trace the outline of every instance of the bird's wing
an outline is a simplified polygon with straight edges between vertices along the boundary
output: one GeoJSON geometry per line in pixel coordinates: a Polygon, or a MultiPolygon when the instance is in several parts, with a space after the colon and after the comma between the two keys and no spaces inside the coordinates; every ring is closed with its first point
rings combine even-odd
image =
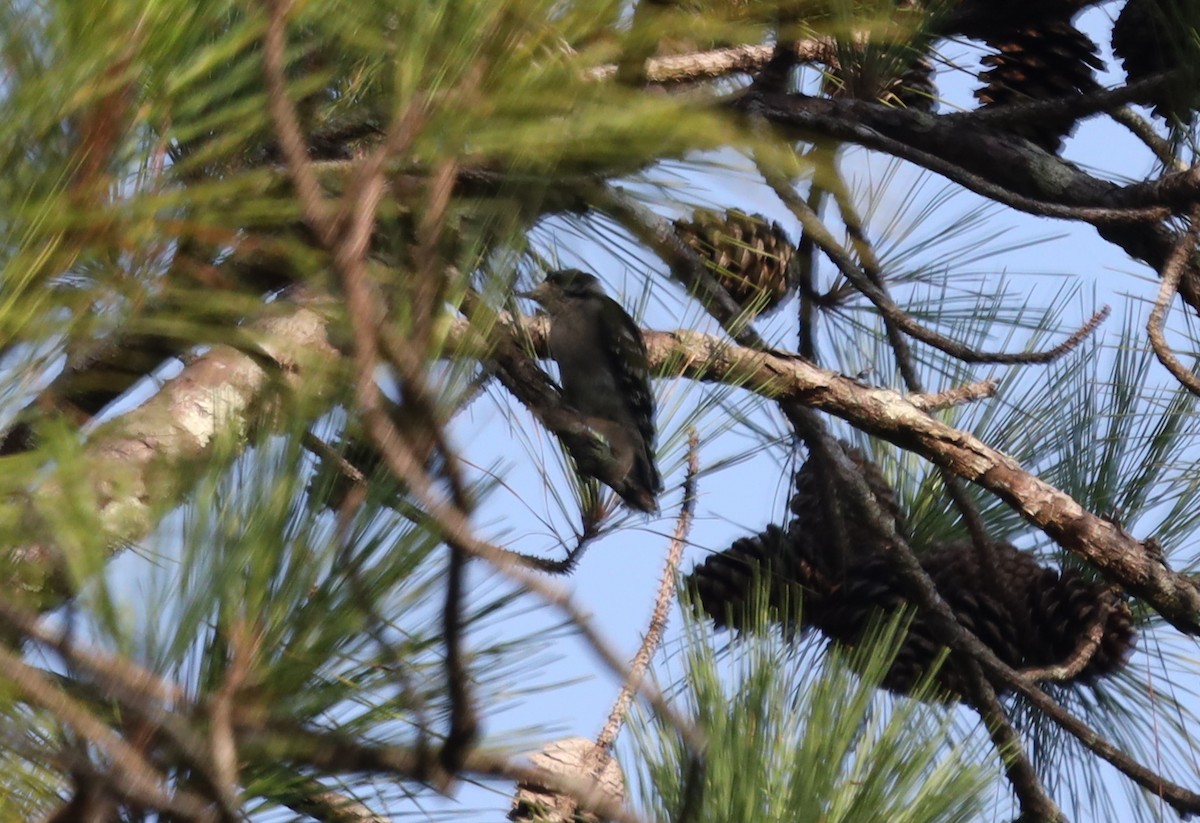
{"type": "Polygon", "coordinates": [[[661,481],[653,460],[653,453],[655,438],[655,404],[654,397],[648,378],[648,359],[646,347],[639,328],[621,306],[610,298],[604,297],[615,305],[615,310],[604,313],[614,320],[603,324],[604,350],[611,361],[609,365],[620,384],[619,388],[621,396],[625,399],[631,419],[636,421],[646,449],[645,462],[646,481],[655,493],[661,489],[661,481]]]}

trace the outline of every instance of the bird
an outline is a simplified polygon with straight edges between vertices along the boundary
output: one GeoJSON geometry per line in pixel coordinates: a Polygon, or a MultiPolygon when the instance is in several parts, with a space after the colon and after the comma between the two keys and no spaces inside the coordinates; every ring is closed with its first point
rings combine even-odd
{"type": "Polygon", "coordinates": [[[539,303],[550,318],[549,351],[558,365],[563,400],[610,449],[617,483],[609,483],[632,508],[645,512],[657,512],[656,498],[664,486],[655,461],[655,400],[650,386],[647,353],[639,328],[621,304],[607,295],[596,276],[577,269],[549,271],[544,281],[531,291],[518,294],[539,303]]]}

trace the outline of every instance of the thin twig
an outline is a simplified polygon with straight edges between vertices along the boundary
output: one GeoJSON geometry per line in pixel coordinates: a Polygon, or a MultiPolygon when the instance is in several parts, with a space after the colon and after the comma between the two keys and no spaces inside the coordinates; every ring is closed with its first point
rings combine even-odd
{"type": "Polygon", "coordinates": [[[565,557],[561,560],[551,560],[517,552],[513,552],[514,556],[523,564],[542,572],[557,575],[571,574],[575,569],[592,542],[601,535],[600,522],[589,517],[585,512],[583,530],[578,534],[575,546],[567,550],[565,557]]]}
{"type": "Polygon", "coordinates": [[[639,648],[630,663],[628,680],[623,684],[605,725],[596,740],[597,749],[606,751],[611,749],[634,696],[638,684],[644,675],[665,631],[670,607],[674,601],[677,579],[677,568],[692,525],[696,501],[696,478],[699,471],[699,439],[695,428],[690,428],[688,439],[687,471],[683,484],[683,500],[667,555],[654,608],[647,631],[639,648]]]}
{"type": "Polygon", "coordinates": [[[793,193],[783,176],[760,163],[759,168],[767,182],[802,225],[806,238],[810,238],[837,267],[839,272],[874,304],[886,321],[914,338],[967,363],[1024,364],[1038,364],[1049,363],[1071,351],[1090,335],[1110,313],[1109,307],[1105,306],[1063,342],[1045,352],[1010,353],[977,351],[921,325],[891,300],[887,293],[877,286],[830,233],[821,220],[804,201],[793,193]]]}
{"type": "Polygon", "coordinates": [[[915,393],[908,395],[911,402],[917,407],[929,412],[945,409],[995,396],[1000,383],[992,378],[985,380],[966,384],[935,393],[915,393]]]}
{"type": "MultiPolygon", "coordinates": [[[[814,362],[818,362],[818,355],[816,345],[816,324],[820,315],[817,309],[818,303],[816,289],[818,262],[815,244],[812,239],[802,232],[794,261],[797,290],[800,296],[798,312],[798,354],[814,362]]],[[[826,195],[826,191],[815,178],[806,204],[813,213],[820,214],[826,195]]]]}
{"type": "Polygon", "coordinates": [[[1120,107],[1109,112],[1109,116],[1116,122],[1124,126],[1150,149],[1166,169],[1182,170],[1185,168],[1178,159],[1169,142],[1161,137],[1146,119],[1127,107],[1120,107]]]}
{"type": "MultiPolygon", "coordinates": [[[[871,284],[891,305],[895,306],[888,289],[882,266],[868,237],[866,227],[852,199],[849,189],[836,165],[836,158],[830,158],[830,187],[864,272],[871,284]]],[[[1012,601],[1012,593],[1002,589],[986,531],[978,508],[968,494],[962,481],[946,468],[938,466],[938,471],[953,502],[961,514],[969,532],[975,553],[984,577],[1002,601],[1012,601]]],[[[880,307],[887,337],[906,388],[910,392],[917,393],[925,391],[911,350],[895,315],[880,307]]],[[[985,690],[979,692],[987,702],[985,690]]]]}
{"type": "Polygon", "coordinates": [[[1119,771],[1153,795],[1161,798],[1181,815],[1186,816],[1200,814],[1200,794],[1178,785],[1138,763],[1117,747],[1105,740],[1100,734],[1055,701],[1042,690],[1031,684],[1017,672],[997,661],[1000,665],[993,667],[985,662],[986,667],[996,672],[1013,690],[1021,693],[1034,706],[1077,739],[1088,749],[1112,765],[1119,771]]]}
{"type": "Polygon", "coordinates": [[[888,545],[887,556],[912,593],[918,606],[933,615],[935,627],[946,636],[951,648],[961,651],[973,659],[967,670],[974,706],[984,720],[998,752],[1002,755],[1007,775],[1020,799],[1022,810],[1041,820],[1057,820],[1061,815],[1042,784],[1026,754],[1019,735],[1012,725],[996,697],[994,689],[983,675],[976,660],[995,659],[994,654],[971,632],[959,623],[902,535],[896,533],[894,520],[883,513],[865,481],[844,454],[838,453],[833,458],[841,485],[851,491],[860,504],[862,514],[888,545]]]}
{"type": "Polygon", "coordinates": [[[1110,587],[1103,594],[1099,605],[1075,649],[1067,658],[1051,666],[1022,669],[1018,673],[1032,683],[1041,682],[1069,682],[1074,680],[1093,658],[1103,639],[1107,622],[1116,607],[1117,589],[1110,587]]]}
{"type": "MultiPolygon", "coordinates": [[[[699,469],[699,438],[693,427],[689,432],[687,471],[683,484],[683,500],[669,548],[655,604],[647,631],[639,648],[630,662],[628,675],[620,690],[606,723],[583,760],[586,770],[597,781],[612,759],[611,750],[639,685],[662,638],[676,590],[678,565],[693,521],[696,499],[696,479],[699,469]]],[[[692,752],[692,761],[702,758],[702,753],[692,752]]],[[[563,810],[559,813],[568,814],[569,810],[563,810]]]]}
{"type": "Polygon", "coordinates": [[[86,708],[57,688],[38,671],[21,660],[18,656],[0,643],[0,669],[3,679],[7,681],[32,704],[43,708],[86,740],[108,759],[109,767],[107,784],[113,792],[138,805],[178,815],[197,821],[217,821],[217,814],[205,799],[180,788],[170,788],[165,778],[139,751],[97,718],[86,708]]]}
{"type": "Polygon", "coordinates": [[[209,732],[209,743],[212,754],[211,772],[214,779],[214,789],[223,817],[229,820],[236,820],[238,806],[239,764],[233,722],[239,692],[248,680],[259,643],[243,618],[237,618],[228,632],[229,653],[222,683],[209,701],[208,714],[211,721],[209,732]]]}
{"type": "MultiPolygon", "coordinates": [[[[799,341],[801,354],[817,363],[815,322],[818,317],[815,280],[817,259],[814,238],[804,230],[801,237],[799,273],[801,295],[799,341]]],[[[831,451],[842,447],[829,434],[815,412],[798,404],[791,404],[790,418],[796,435],[807,444],[810,460],[814,460],[823,476],[834,476],[831,451]]],[[[839,565],[836,571],[840,578],[845,572],[845,566],[853,551],[848,538],[840,495],[824,494],[819,497],[824,516],[832,531],[829,538],[839,565]]],[[[805,206],[812,214],[817,214],[829,194],[828,188],[824,185],[825,169],[836,160],[836,148],[831,149],[823,143],[815,143],[805,157],[813,169],[812,185],[805,206]]],[[[783,174],[765,181],[779,193],[784,189],[792,191],[783,174]]],[[[761,161],[756,157],[761,173],[764,167],[761,161]]]]}
{"type": "MultiPolygon", "coordinates": [[[[475,537],[468,526],[465,513],[435,493],[427,476],[379,405],[379,390],[373,379],[373,367],[377,361],[374,335],[360,322],[354,324],[354,355],[357,369],[356,394],[368,430],[394,474],[404,480],[444,534],[448,543],[486,560],[516,584],[564,612],[603,661],[622,678],[628,677],[627,667],[593,625],[589,617],[565,594],[517,565],[509,553],[475,537]]],[[[287,157],[289,172],[297,181],[301,209],[310,222],[328,221],[327,215],[315,206],[321,195],[304,152],[295,113],[286,97],[282,68],[284,15],[287,0],[275,0],[264,46],[264,70],[267,75],[270,111],[287,157]],[[301,186],[300,181],[312,181],[313,186],[301,186]]],[[[336,232],[329,230],[319,234],[335,247],[334,263],[346,293],[348,313],[353,319],[371,317],[370,297],[364,281],[362,257],[347,253],[355,244],[338,244],[336,232]]],[[[660,717],[680,732],[694,752],[703,749],[703,736],[675,712],[660,693],[643,682],[638,688],[660,717]]],[[[360,253],[365,250],[362,216],[375,213],[380,185],[368,179],[366,188],[372,195],[359,199],[360,253]]],[[[388,139],[388,145],[395,148],[398,142],[388,139]]]]}
{"type": "MultiPolygon", "coordinates": [[[[968,669],[969,684],[974,695],[974,702],[984,719],[998,751],[1004,753],[1007,774],[1020,798],[1023,812],[1053,819],[1061,814],[1050,799],[1022,749],[1019,736],[996,699],[994,689],[975,664],[968,669]]],[[[954,620],[952,612],[936,596],[936,590],[903,540],[898,538],[893,541],[907,579],[918,588],[928,602],[944,607],[946,626],[967,647],[975,646],[974,652],[984,652],[987,660],[977,657],[990,669],[992,663],[1003,665],[982,643],[954,620]]],[[[967,524],[983,569],[994,568],[994,562],[987,548],[986,534],[979,512],[963,488],[961,480],[944,467],[940,467],[948,489],[967,524]]],[[[882,277],[860,221],[844,189],[835,184],[833,188],[852,236],[857,238],[857,249],[872,284],[884,290],[882,277]]],[[[893,348],[903,367],[907,361],[906,382],[910,390],[919,391],[921,386],[910,361],[911,356],[905,345],[893,348]]],[[[1095,649],[1088,653],[1085,646],[1063,667],[1066,671],[1075,666],[1081,670],[1095,649]]],[[[1137,773],[1134,764],[1126,763],[1127,773],[1137,773]]],[[[1021,685],[1026,689],[1033,689],[1032,683],[1027,681],[1021,685]]],[[[873,522],[880,523],[883,518],[872,517],[873,522]]],[[[868,507],[874,507],[874,501],[867,500],[868,507]]],[[[1102,622],[1095,627],[1102,632],[1102,622]]]]}
{"type": "Polygon", "coordinates": [[[467,753],[478,737],[479,723],[469,683],[470,676],[463,655],[463,624],[462,616],[466,569],[469,557],[466,551],[451,542],[443,617],[443,631],[445,646],[445,665],[450,711],[450,727],[439,756],[441,766],[449,774],[454,774],[460,769],[467,753]]]}
{"type": "Polygon", "coordinates": [[[280,801],[290,809],[322,823],[395,823],[393,818],[375,812],[360,801],[353,797],[333,790],[316,780],[308,779],[295,789],[299,797],[295,799],[284,799],[280,801]]]}
{"type": "Polygon", "coordinates": [[[1129,103],[1140,103],[1151,102],[1156,92],[1170,84],[1173,73],[1160,73],[1126,85],[1110,89],[1100,88],[1084,94],[1072,93],[1062,96],[1037,100],[1029,99],[992,108],[983,108],[972,111],[951,113],[943,116],[950,122],[966,122],[980,124],[1004,124],[1028,122],[1055,115],[1069,115],[1076,121],[1087,116],[1103,112],[1110,112],[1129,103]]]}
{"type": "Polygon", "coordinates": [[[1200,395],[1200,380],[1194,372],[1183,365],[1172,351],[1163,331],[1166,314],[1176,294],[1187,263],[1194,257],[1200,232],[1200,206],[1195,206],[1191,213],[1189,227],[1180,238],[1162,270],[1160,288],[1149,317],[1147,327],[1149,338],[1156,357],[1179,382],[1193,394],[1200,395]]]}
{"type": "MultiPolygon", "coordinates": [[[[395,676],[402,693],[409,696],[408,705],[416,735],[415,751],[420,755],[418,777],[422,779],[432,779],[433,769],[430,748],[432,722],[418,691],[413,685],[408,665],[384,633],[387,622],[376,606],[376,602],[361,574],[362,558],[354,555],[353,523],[365,500],[367,491],[365,483],[357,483],[344,497],[337,508],[336,531],[339,553],[334,567],[345,574],[354,596],[353,604],[364,613],[366,620],[365,629],[379,649],[385,665],[390,666],[389,672],[395,676]]],[[[440,775],[433,775],[434,778],[445,779],[440,775]]]]}
{"type": "Polygon", "coordinates": [[[967,684],[971,692],[972,704],[983,720],[1020,805],[1022,820],[1035,820],[1044,823],[1066,823],[1065,817],[1047,791],[1026,753],[1022,738],[1012,725],[991,684],[977,661],[971,660],[966,668],[967,684]]]}
{"type": "Polygon", "coordinates": [[[288,99],[284,69],[285,35],[286,16],[291,6],[291,0],[269,0],[269,17],[263,40],[263,62],[268,108],[282,152],[286,160],[290,176],[297,193],[297,200],[307,221],[325,247],[331,247],[336,243],[338,228],[334,213],[325,202],[319,180],[307,160],[307,147],[295,108],[288,99]]]}
{"type": "MultiPolygon", "coordinates": [[[[429,480],[408,444],[386,412],[374,372],[379,356],[375,313],[364,265],[376,214],[384,189],[384,169],[388,159],[404,152],[417,136],[425,117],[425,100],[418,95],[395,120],[381,144],[363,161],[353,177],[336,220],[330,217],[307,157],[294,108],[286,94],[283,65],[285,20],[291,0],[273,0],[264,45],[264,71],[267,77],[271,115],[296,186],[301,212],[333,257],[334,267],[341,281],[353,334],[353,352],[356,369],[355,392],[368,432],[399,477],[413,485],[427,502],[432,499],[429,480]]],[[[446,676],[450,699],[450,726],[439,759],[443,774],[431,776],[435,783],[444,785],[457,770],[479,730],[461,650],[461,602],[467,552],[458,540],[448,539],[450,562],[443,622],[446,647],[446,676]]],[[[460,523],[464,493],[456,486],[451,504],[460,523]]],[[[441,428],[435,419],[428,420],[430,427],[441,428]]]]}

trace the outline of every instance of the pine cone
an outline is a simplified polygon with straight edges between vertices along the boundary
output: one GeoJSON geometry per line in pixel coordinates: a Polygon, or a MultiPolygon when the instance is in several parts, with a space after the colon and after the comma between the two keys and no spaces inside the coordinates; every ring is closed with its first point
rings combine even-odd
{"type": "Polygon", "coordinates": [[[939,20],[938,31],[944,35],[960,35],[989,42],[1023,28],[1050,20],[1070,21],[1085,8],[1099,4],[1102,0],[1003,0],[961,0],[939,20]]]}
{"type": "MultiPolygon", "coordinates": [[[[1066,662],[1080,646],[1106,596],[1102,587],[1086,580],[1073,568],[1062,572],[1041,566],[1035,558],[1002,541],[990,544],[997,580],[986,579],[974,548],[968,540],[934,545],[918,558],[960,623],[970,630],[1006,664],[1017,669],[1057,665],[1066,662]]],[[[847,585],[823,599],[821,612],[811,614],[811,623],[832,639],[851,646],[859,642],[874,613],[892,614],[908,600],[887,559],[878,556],[847,570],[847,585]]],[[[931,617],[919,612],[913,617],[907,637],[882,685],[899,693],[909,693],[940,653],[941,645],[931,617]]],[[[1099,646],[1083,670],[1068,682],[1088,683],[1122,668],[1135,638],[1129,606],[1118,602],[1108,616],[1099,646]]],[[[952,696],[963,693],[963,676],[952,655],[937,674],[940,685],[952,696]]],[[[997,681],[992,685],[1003,693],[1007,686],[997,681]]]]}
{"type": "MultiPolygon", "coordinates": [[[[786,529],[771,524],[761,534],[736,540],[726,551],[710,556],[689,574],[686,585],[692,590],[695,604],[721,628],[748,629],[747,616],[758,612],[754,598],[764,580],[767,609],[772,622],[782,624],[788,633],[804,630],[810,613],[821,611],[823,598],[838,587],[848,565],[865,558],[882,558],[880,539],[863,525],[863,518],[844,510],[840,510],[849,557],[844,557],[837,544],[836,534],[822,500],[831,486],[811,457],[796,473],[794,493],[790,505],[794,518],[786,529]],[[804,618],[797,620],[797,607],[803,605],[804,618]]],[[[861,450],[842,444],[847,456],[858,466],[884,514],[894,520],[896,530],[903,535],[908,527],[895,495],[876,464],[868,460],[861,450]]],[[[844,506],[844,494],[833,499],[844,506]]]]}
{"type": "MultiPolygon", "coordinates": [[[[851,646],[858,644],[876,616],[894,614],[908,603],[907,591],[886,554],[883,541],[852,508],[853,495],[835,494],[836,486],[811,457],[796,474],[796,489],[790,504],[794,518],[786,529],[773,525],[758,535],[738,540],[727,550],[708,558],[687,577],[696,605],[721,628],[747,629],[746,615],[757,612],[753,600],[761,579],[769,618],[791,636],[816,627],[832,641],[851,646]],[[839,552],[830,517],[841,516],[848,550],[839,552]],[[802,597],[803,613],[794,609],[802,597]],[[839,511],[827,507],[836,501],[839,511]]],[[[958,620],[1011,668],[1038,668],[1063,664],[1075,654],[1110,595],[1075,569],[1057,570],[1041,566],[1035,558],[1002,541],[989,544],[992,561],[985,573],[973,543],[963,540],[936,544],[918,553],[919,561],[958,620]]],[[[917,612],[882,686],[898,693],[910,693],[941,654],[941,636],[929,614],[917,612]]],[[[1127,604],[1115,603],[1106,618],[1100,644],[1073,682],[1088,683],[1121,669],[1136,637],[1127,604]]],[[[856,449],[844,447],[898,533],[907,533],[907,522],[894,494],[878,467],[856,449]]],[[[964,692],[963,672],[952,655],[937,673],[945,697],[955,699],[964,692]]],[[[992,685],[1004,692],[1003,682],[992,685]]]]}
{"type": "MultiPolygon", "coordinates": [[[[1121,59],[1129,84],[1161,72],[1176,69],[1189,64],[1196,59],[1195,48],[1189,49],[1189,23],[1199,22],[1194,20],[1172,20],[1167,10],[1159,0],[1128,0],[1116,20],[1112,29],[1111,42],[1114,55],[1121,59]]],[[[1178,120],[1186,124],[1193,120],[1195,99],[1194,78],[1186,78],[1181,82],[1163,90],[1151,100],[1153,113],[1168,120],[1178,120]]],[[[1177,13],[1185,7],[1176,5],[1169,8],[1177,13]]]]}
{"type": "MultiPolygon", "coordinates": [[[[921,564],[959,621],[1009,665],[1019,666],[1024,621],[1014,620],[1011,611],[995,593],[1001,588],[986,585],[979,574],[972,545],[968,542],[936,545],[919,556],[921,564]]],[[[857,645],[875,617],[893,615],[908,604],[908,599],[892,565],[886,557],[878,556],[848,569],[846,585],[826,599],[824,610],[811,621],[833,641],[850,646],[857,645]]],[[[943,646],[934,620],[919,611],[912,617],[906,636],[882,685],[897,693],[910,693],[938,658],[943,646]]],[[[938,672],[938,682],[951,697],[963,692],[963,674],[950,657],[938,672]]],[[[1010,583],[1000,571],[1004,584],[1010,583]]]]}
{"type": "MultiPolygon", "coordinates": [[[[980,75],[986,85],[974,93],[984,109],[990,109],[1023,102],[1066,97],[1073,94],[1083,94],[1099,88],[1093,72],[1105,66],[1097,56],[1095,44],[1066,19],[1048,19],[1007,31],[994,33],[984,39],[997,52],[983,58],[982,64],[992,67],[980,75]]],[[[1062,137],[1074,130],[1075,117],[1044,115],[1006,127],[1053,153],[1061,148],[1062,137]]]]}
{"type": "Polygon", "coordinates": [[[806,540],[794,540],[794,534],[770,524],[766,530],[757,535],[738,539],[725,551],[711,555],[688,575],[685,585],[692,594],[692,600],[699,610],[710,617],[718,629],[731,628],[741,631],[750,628],[752,619],[765,605],[770,623],[783,625],[790,633],[798,626],[796,616],[800,606],[811,609],[810,595],[817,597],[827,586],[818,581],[806,540]],[[755,599],[761,590],[766,602],[761,604],[755,599]]]}
{"type": "Polygon", "coordinates": [[[788,268],[795,250],[782,227],[760,215],[750,215],[735,209],[728,209],[723,216],[711,210],[697,209],[691,221],[675,220],[676,234],[705,260],[720,283],[742,309],[765,313],[777,307],[789,292],[788,268]]]}
{"type": "MultiPolygon", "coordinates": [[[[1042,569],[1039,578],[1029,587],[1027,599],[1031,621],[1036,630],[1029,635],[1031,641],[1025,646],[1026,666],[1053,666],[1068,660],[1079,647],[1103,604],[1100,586],[1087,580],[1078,569],[1067,567],[1060,572],[1053,569],[1042,569]]],[[[1118,600],[1109,612],[1099,646],[1075,680],[1087,682],[1115,673],[1124,666],[1136,637],[1132,614],[1127,603],[1118,600]]]]}
{"type": "MultiPolygon", "coordinates": [[[[848,510],[853,496],[843,490],[820,468],[820,461],[810,457],[796,473],[793,494],[789,506],[795,518],[789,530],[805,534],[811,542],[811,557],[818,570],[836,580],[849,561],[878,556],[882,549],[879,536],[867,527],[865,518],[857,510],[848,510]],[[848,558],[843,558],[836,541],[836,529],[830,518],[833,505],[839,510],[846,539],[848,558]],[[826,501],[826,496],[831,489],[838,493],[826,501]]],[[[891,519],[897,534],[908,535],[908,525],[894,491],[884,478],[877,464],[869,460],[861,450],[842,443],[846,455],[857,467],[885,516],[891,519]]]]}

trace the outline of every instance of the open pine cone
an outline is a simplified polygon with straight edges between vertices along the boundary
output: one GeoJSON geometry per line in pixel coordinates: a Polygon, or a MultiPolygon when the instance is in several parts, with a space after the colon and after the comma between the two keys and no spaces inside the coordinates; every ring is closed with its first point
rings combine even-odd
{"type": "MultiPolygon", "coordinates": [[[[693,570],[688,580],[697,605],[721,628],[747,629],[747,618],[759,611],[753,599],[760,590],[759,579],[764,582],[763,593],[772,621],[785,626],[789,632],[810,626],[809,617],[829,593],[839,588],[850,562],[881,556],[883,548],[879,537],[863,526],[865,519],[839,509],[843,494],[826,498],[828,479],[817,467],[817,460],[809,458],[797,472],[790,507],[795,517],[786,528],[770,524],[762,533],[738,539],[725,551],[709,556],[702,565],[693,570]],[[843,523],[846,552],[842,553],[830,517],[840,517],[843,523]],[[796,618],[802,602],[806,613],[797,625],[796,618]]],[[[887,516],[894,518],[896,532],[905,534],[908,527],[894,492],[878,468],[860,450],[847,447],[846,454],[861,471],[878,504],[887,516]]]]}
{"type": "MultiPolygon", "coordinates": [[[[1023,102],[1061,98],[1099,89],[1094,73],[1105,65],[1096,55],[1096,45],[1066,19],[1051,19],[1030,24],[987,38],[987,42],[996,52],[983,58],[982,63],[990,68],[979,76],[986,84],[974,93],[985,109],[1023,102]]],[[[1057,152],[1061,147],[1062,138],[1074,128],[1073,116],[1044,115],[1006,127],[1050,151],[1057,152]]]]}
{"type": "Polygon", "coordinates": [[[705,260],[719,282],[742,309],[762,314],[776,308],[789,293],[788,270],[795,248],[780,225],[761,216],[730,209],[722,215],[712,210],[696,209],[691,221],[675,220],[676,234],[705,260]]]}
{"type": "MultiPolygon", "coordinates": [[[[974,633],[1003,662],[1016,669],[1040,668],[1064,664],[1080,648],[1100,609],[1107,603],[1108,612],[1100,642],[1080,672],[1068,681],[1088,683],[1122,669],[1134,639],[1132,616],[1125,602],[1109,602],[1103,588],[1086,580],[1077,569],[1057,570],[1041,566],[1034,557],[1002,541],[989,544],[997,579],[984,577],[975,548],[968,539],[931,545],[918,558],[960,623],[974,633]]],[[[878,556],[849,570],[846,585],[824,599],[811,622],[832,640],[851,646],[860,641],[874,614],[891,615],[907,603],[903,588],[887,558],[878,556]]],[[[913,618],[906,637],[882,685],[899,693],[909,693],[925,674],[942,649],[933,619],[919,611],[913,618]]],[[[938,683],[954,696],[963,693],[963,676],[953,654],[938,673],[938,683]]],[[[997,691],[1005,691],[1005,685],[996,681],[997,691]]]]}

